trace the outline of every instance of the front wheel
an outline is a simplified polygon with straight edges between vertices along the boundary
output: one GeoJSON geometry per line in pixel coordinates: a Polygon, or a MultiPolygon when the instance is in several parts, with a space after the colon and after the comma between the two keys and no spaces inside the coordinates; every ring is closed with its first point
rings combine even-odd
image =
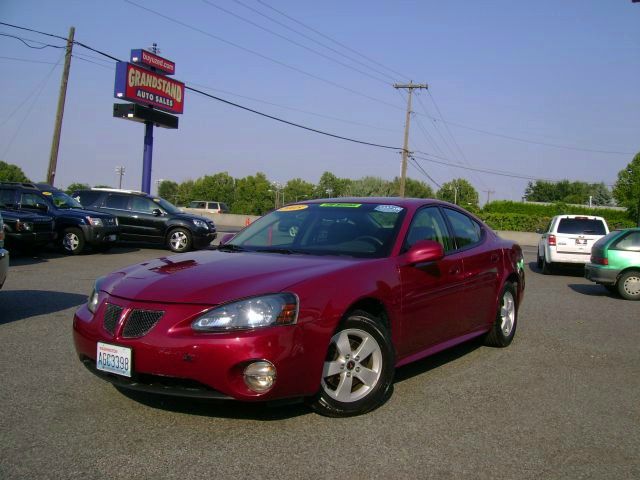
{"type": "Polygon", "coordinates": [[[492,328],[487,334],[485,338],[485,344],[495,347],[506,347],[511,343],[515,334],[517,323],[517,316],[516,289],[513,283],[506,283],[503,289],[500,301],[497,310],[496,319],[492,328]]]}
{"type": "Polygon", "coordinates": [[[617,281],[618,291],[620,295],[624,298],[628,300],[640,300],[640,271],[628,271],[621,275],[617,281]]]}
{"type": "Polygon", "coordinates": [[[323,415],[333,417],[347,417],[369,412],[384,403],[391,392],[394,372],[394,353],[389,333],[379,320],[367,312],[355,310],[340,326],[331,339],[322,373],[320,390],[312,402],[312,409],[323,415]]]}
{"type": "Polygon", "coordinates": [[[191,247],[192,241],[191,233],[187,229],[183,228],[175,228],[169,233],[168,238],[168,246],[171,251],[178,253],[189,251],[191,247]]]}
{"type": "Polygon", "coordinates": [[[68,228],[63,231],[62,246],[65,252],[71,254],[75,255],[80,254],[84,250],[85,242],[84,236],[81,230],[77,228],[68,228]]]}

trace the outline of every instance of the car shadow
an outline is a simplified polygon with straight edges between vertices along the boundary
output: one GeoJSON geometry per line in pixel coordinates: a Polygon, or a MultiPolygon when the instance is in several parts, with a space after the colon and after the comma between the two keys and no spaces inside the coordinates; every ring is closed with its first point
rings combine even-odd
{"type": "Polygon", "coordinates": [[[0,325],[2,325],[21,320],[40,315],[48,314],[68,309],[69,308],[78,306],[87,301],[87,296],[78,294],[51,291],[31,290],[3,290],[0,290],[0,325]]]}
{"type": "Polygon", "coordinates": [[[483,346],[482,337],[479,337],[431,356],[404,366],[397,369],[394,378],[394,383],[399,383],[428,372],[458,359],[474,351],[483,346]]]}
{"type": "MultiPolygon", "coordinates": [[[[552,268],[553,268],[551,275],[565,276],[580,277],[584,277],[584,266],[580,264],[581,265],[563,264],[554,264],[552,268]]],[[[537,273],[542,274],[542,270],[537,267],[537,262],[533,261],[528,263],[529,269],[537,273]]]]}
{"type": "Polygon", "coordinates": [[[569,288],[578,293],[589,296],[598,297],[616,297],[606,290],[603,286],[595,284],[568,284],[569,288]]]}
{"type": "Polygon", "coordinates": [[[179,413],[208,417],[265,421],[277,421],[296,417],[312,413],[311,409],[300,400],[295,400],[287,402],[258,402],[252,403],[233,401],[176,397],[160,394],[146,393],[124,388],[114,387],[122,394],[128,398],[151,408],[179,413]]]}

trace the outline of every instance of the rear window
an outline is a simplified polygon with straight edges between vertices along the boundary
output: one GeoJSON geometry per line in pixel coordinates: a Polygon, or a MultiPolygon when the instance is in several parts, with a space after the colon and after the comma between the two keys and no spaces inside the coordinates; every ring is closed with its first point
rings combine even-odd
{"type": "Polygon", "coordinates": [[[598,219],[566,218],[562,218],[559,223],[557,233],[570,234],[597,235],[605,235],[607,234],[605,226],[603,221],[598,219]]]}
{"type": "Polygon", "coordinates": [[[619,240],[613,244],[611,248],[618,250],[623,250],[627,251],[640,252],[640,231],[633,231],[626,234],[619,240]]]}

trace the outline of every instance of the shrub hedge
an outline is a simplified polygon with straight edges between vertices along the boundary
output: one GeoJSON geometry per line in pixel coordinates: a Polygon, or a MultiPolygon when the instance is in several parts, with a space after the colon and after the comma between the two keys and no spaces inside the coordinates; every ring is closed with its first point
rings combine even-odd
{"type": "Polygon", "coordinates": [[[545,229],[553,216],[564,214],[579,214],[600,216],[605,218],[610,229],[634,227],[635,223],[628,218],[626,211],[587,207],[570,205],[562,203],[548,204],[550,205],[507,201],[495,201],[487,204],[477,215],[492,228],[498,230],[532,232],[545,229]]]}

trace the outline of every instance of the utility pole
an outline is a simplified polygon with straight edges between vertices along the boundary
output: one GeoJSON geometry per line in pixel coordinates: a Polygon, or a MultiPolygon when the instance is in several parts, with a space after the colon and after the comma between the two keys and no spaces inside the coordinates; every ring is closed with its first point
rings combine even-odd
{"type": "Polygon", "coordinates": [[[69,35],[67,41],[64,66],[62,76],[58,104],[53,136],[50,157],[49,166],[47,176],[47,183],[53,186],[57,167],[57,162],[64,110],[68,80],[74,40],[75,28],[72,26],[69,31],[69,35]]]}
{"type": "Polygon", "coordinates": [[[408,89],[408,101],[405,126],[404,139],[404,143],[402,155],[402,162],[400,182],[399,194],[400,198],[405,196],[406,173],[407,167],[407,161],[409,154],[408,146],[410,122],[412,98],[412,93],[414,89],[428,89],[428,84],[413,84],[411,80],[408,84],[394,84],[393,87],[397,89],[408,89]]]}
{"type": "Polygon", "coordinates": [[[488,204],[490,201],[490,196],[496,192],[490,189],[483,192],[487,193],[487,199],[486,203],[488,204]]]}
{"type": "Polygon", "coordinates": [[[125,167],[123,166],[118,166],[115,168],[115,172],[119,175],[119,189],[122,189],[122,178],[125,172],[125,167]]]}

